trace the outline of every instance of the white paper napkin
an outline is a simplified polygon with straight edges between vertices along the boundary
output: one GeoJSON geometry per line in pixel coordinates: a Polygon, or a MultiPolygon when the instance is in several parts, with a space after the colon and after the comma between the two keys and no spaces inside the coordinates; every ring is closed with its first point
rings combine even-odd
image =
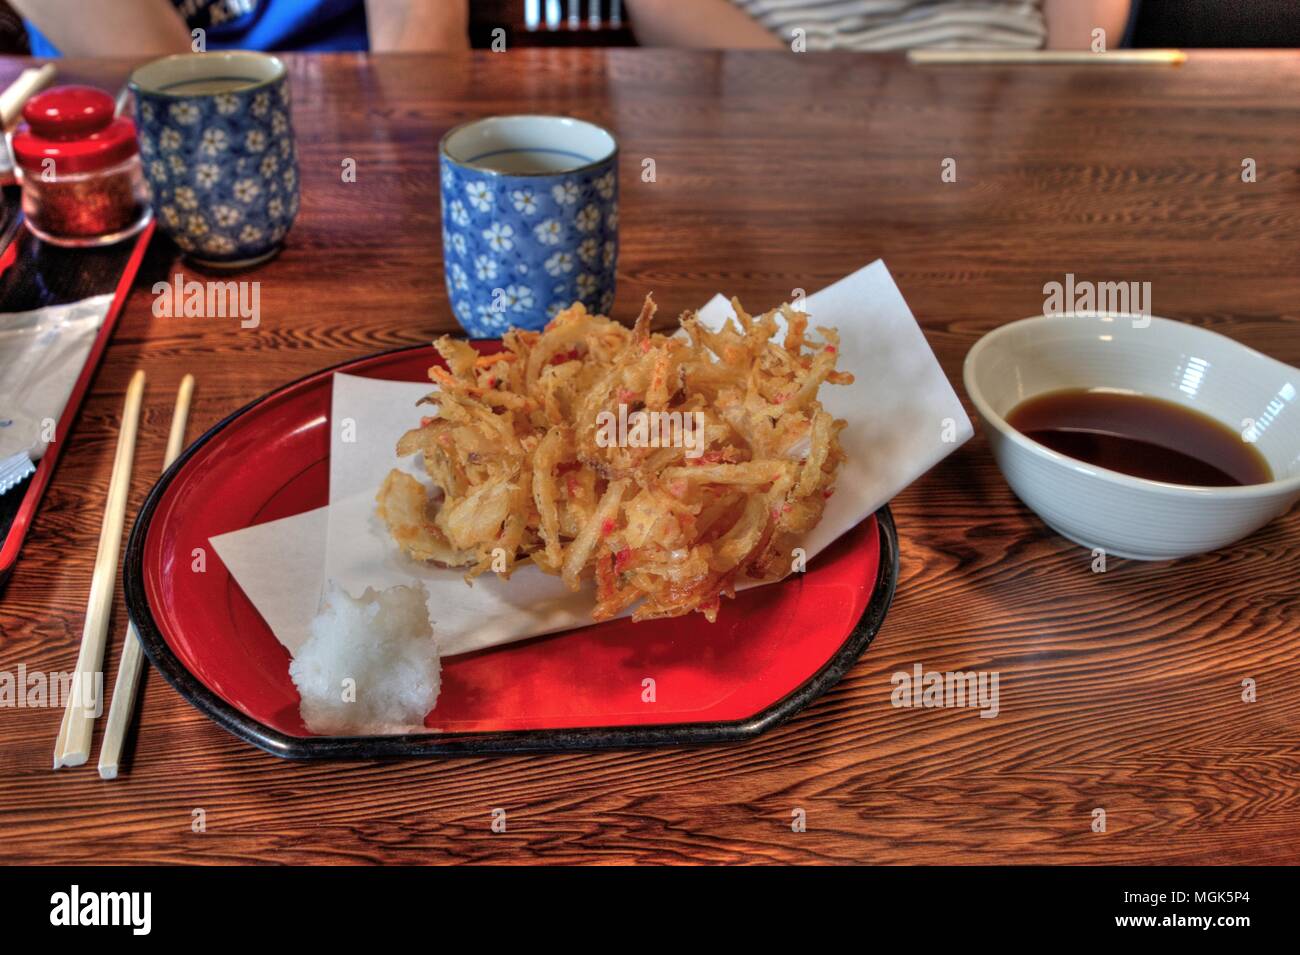
{"type": "Polygon", "coordinates": [[[210,538],[218,555],[282,644],[294,655],[310,635],[311,621],[317,612],[324,585],[323,557],[328,531],[328,506],[210,538]]]}
{"type": "MultiPolygon", "coordinates": [[[[293,653],[305,638],[325,581],[334,580],[351,593],[423,580],[428,590],[430,611],[443,657],[591,624],[592,592],[570,593],[558,579],[525,565],[506,582],[489,573],[467,586],[460,571],[430,567],[401,555],[375,513],[374,496],[388,471],[397,465],[424,479],[414,459],[400,463],[392,453],[399,437],[429,412],[414,403],[433,390],[432,384],[382,381],[341,374],[334,375],[329,507],[215,537],[212,542],[218,554],[282,643],[293,653]]],[[[968,439],[974,429],[883,262],[878,261],[813,295],[805,303],[813,324],[838,327],[841,337],[839,369],[855,374],[853,386],[824,386],[818,394],[827,410],[849,423],[839,436],[847,457],[821,522],[803,544],[810,560],[968,439]]],[[[699,312],[706,326],[719,328],[732,313],[728,300],[718,295],[699,312]]],[[[744,302],[756,312],[760,303],[744,302]]]]}

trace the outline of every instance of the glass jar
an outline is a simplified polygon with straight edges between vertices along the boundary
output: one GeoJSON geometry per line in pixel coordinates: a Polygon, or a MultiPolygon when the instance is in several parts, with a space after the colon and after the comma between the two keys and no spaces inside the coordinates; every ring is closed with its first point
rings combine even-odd
{"type": "Polygon", "coordinates": [[[84,247],[111,244],[139,232],[149,221],[151,212],[134,123],[128,118],[114,116],[114,100],[104,91],[83,85],[52,88],[30,99],[22,111],[25,124],[12,136],[15,166],[22,191],[22,208],[28,228],[42,240],[61,246],[84,247]]]}

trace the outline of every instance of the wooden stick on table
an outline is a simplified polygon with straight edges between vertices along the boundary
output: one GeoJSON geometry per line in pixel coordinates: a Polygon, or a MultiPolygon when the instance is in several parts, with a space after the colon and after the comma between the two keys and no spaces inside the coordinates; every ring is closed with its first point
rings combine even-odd
{"type": "MultiPolygon", "coordinates": [[[[118,671],[98,764],[99,775],[104,779],[117,778],[121,751],[134,708],[143,662],[143,653],[134,624],[129,622],[118,671]]],[[[181,381],[177,396],[163,464],[164,471],[175,461],[183,446],[189,408],[194,386],[194,377],[187,373],[181,381]]]]}
{"type": "Polygon", "coordinates": [[[80,650],[55,749],[53,767],[82,765],[88,759],[97,707],[102,703],[90,682],[101,669],[117,573],[117,565],[131,475],[145,376],[143,371],[136,371],[128,386],[92,579],[80,650]]]}
{"type": "Polygon", "coordinates": [[[15,125],[20,117],[22,109],[29,98],[53,81],[57,70],[54,64],[48,63],[39,68],[30,68],[23,70],[13,83],[0,94],[0,122],[6,130],[15,125]]]}
{"type": "Polygon", "coordinates": [[[1084,50],[1059,50],[1055,51],[1033,50],[959,50],[920,49],[908,51],[909,62],[922,65],[971,64],[1023,64],[1028,65],[1085,64],[1180,65],[1186,61],[1188,54],[1178,49],[1125,50],[1096,53],[1084,50]]]}
{"type": "MultiPolygon", "coordinates": [[[[26,102],[34,95],[54,80],[56,73],[55,64],[48,63],[41,67],[25,69],[0,95],[0,185],[12,185],[16,180],[11,146],[10,133],[17,126],[26,102]]],[[[6,234],[0,236],[0,248],[6,245],[11,237],[6,229],[6,234]]],[[[13,225],[20,225],[16,218],[13,225]]]]}

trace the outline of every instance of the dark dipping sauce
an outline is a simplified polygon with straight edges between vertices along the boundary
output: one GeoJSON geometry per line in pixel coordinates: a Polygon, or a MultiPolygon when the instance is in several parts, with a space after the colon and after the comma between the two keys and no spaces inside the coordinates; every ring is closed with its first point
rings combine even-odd
{"type": "Polygon", "coordinates": [[[1029,399],[1016,406],[1005,418],[1012,428],[1051,449],[1082,462],[1145,479],[1191,486],[1220,487],[1267,483],[1274,479],[1270,467],[1256,447],[1231,428],[1201,413],[1172,402],[1145,396],[1072,389],[1046,393],[1029,399]]]}

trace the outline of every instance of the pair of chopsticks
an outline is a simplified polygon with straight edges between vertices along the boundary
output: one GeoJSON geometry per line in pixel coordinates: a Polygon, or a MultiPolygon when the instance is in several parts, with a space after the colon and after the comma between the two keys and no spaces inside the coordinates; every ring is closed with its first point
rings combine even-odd
{"type": "MultiPolygon", "coordinates": [[[[53,768],[83,765],[89,756],[98,703],[93,686],[94,677],[102,668],[132,468],[145,380],[144,371],[136,371],[128,386],[92,579],[80,650],[55,748],[53,768]]],[[[133,624],[128,625],[98,767],[102,779],[116,778],[121,750],[134,708],[143,661],[139,639],[133,624]]],[[[193,376],[186,374],[178,389],[164,461],[164,470],[176,459],[182,447],[194,384],[193,376]]]]}
{"type": "Polygon", "coordinates": [[[1020,64],[1024,65],[1075,64],[1182,65],[1187,59],[1187,54],[1178,49],[1123,50],[1099,53],[1083,50],[960,50],[918,49],[907,52],[909,61],[919,65],[976,64],[1020,64]]]}

